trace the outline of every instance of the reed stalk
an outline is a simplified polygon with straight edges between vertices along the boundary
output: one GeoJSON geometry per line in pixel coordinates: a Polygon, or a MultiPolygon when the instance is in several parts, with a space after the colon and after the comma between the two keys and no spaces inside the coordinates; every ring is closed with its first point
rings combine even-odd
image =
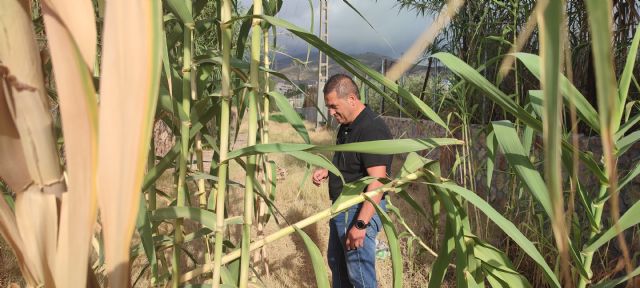
{"type": "MultiPolygon", "coordinates": [[[[270,108],[270,101],[269,97],[267,93],[270,91],[269,84],[270,73],[268,72],[264,72],[263,95],[263,103],[262,118],[263,122],[262,129],[262,136],[261,134],[262,143],[267,144],[269,143],[269,130],[270,108]]],[[[270,69],[269,48],[269,36],[268,29],[264,29],[262,34],[263,38],[263,65],[267,71],[270,69]]]]}
{"type": "Polygon", "coordinates": [[[227,158],[229,146],[229,131],[230,101],[232,96],[230,72],[231,72],[230,60],[231,52],[231,39],[232,35],[231,26],[228,22],[231,18],[231,0],[222,0],[220,8],[220,24],[222,53],[221,84],[221,101],[219,125],[220,153],[220,164],[218,168],[218,177],[216,201],[216,221],[213,271],[212,280],[212,284],[214,288],[220,287],[220,280],[222,264],[222,254],[224,230],[225,198],[227,189],[228,163],[227,158]]]}
{"type": "MultiPolygon", "coordinates": [[[[157,206],[156,184],[154,181],[149,187],[147,191],[147,211],[151,214],[155,210],[157,206]]],[[[150,142],[150,146],[149,153],[147,160],[147,171],[155,166],[155,141],[152,133],[152,138],[150,142]]],[[[157,285],[158,277],[158,265],[157,261],[150,263],[151,271],[151,285],[157,285]]],[[[152,221],[151,225],[152,233],[156,234],[158,233],[157,226],[152,221]]],[[[154,245],[153,249],[156,249],[156,255],[158,255],[156,247],[154,245]]]]}
{"type": "MultiPolygon", "coordinates": [[[[203,149],[202,138],[202,134],[200,131],[195,134],[195,152],[196,156],[197,170],[202,173],[206,173],[204,170],[203,149]]],[[[202,178],[197,180],[197,186],[198,190],[197,194],[200,209],[207,209],[208,201],[208,195],[206,191],[205,180],[206,179],[202,178]]],[[[203,238],[203,243],[206,248],[206,252],[203,257],[206,263],[211,263],[212,259],[212,249],[210,239],[210,235],[205,235],[203,238]]],[[[198,93],[196,81],[197,75],[197,70],[194,64],[194,77],[191,77],[191,98],[194,102],[198,100],[198,93]]]]}
{"type": "MultiPolygon", "coordinates": [[[[204,168],[203,156],[203,152],[202,135],[199,131],[195,136],[195,146],[196,162],[197,170],[202,173],[205,173],[204,168]]],[[[202,210],[207,208],[207,197],[205,184],[205,180],[206,179],[202,178],[197,180],[197,187],[198,191],[197,193],[199,206],[202,210]]],[[[196,89],[195,82],[195,77],[192,77],[192,91],[195,94],[192,96],[192,100],[197,100],[195,96],[196,89]]]]}
{"type": "MultiPolygon", "coordinates": [[[[183,74],[182,85],[182,109],[185,118],[181,120],[181,149],[179,163],[179,173],[178,177],[176,206],[179,207],[185,206],[186,200],[188,196],[187,186],[185,181],[187,169],[187,161],[189,158],[189,134],[191,124],[189,118],[190,112],[192,88],[191,79],[191,54],[193,46],[192,40],[193,34],[193,28],[188,25],[184,25],[183,38],[184,36],[183,51],[183,63],[182,70],[183,74]]],[[[175,245],[174,245],[172,261],[172,283],[174,288],[180,286],[176,276],[180,274],[180,251],[183,240],[183,233],[182,229],[183,219],[179,218],[175,221],[174,238],[175,245]]]]}
{"type": "MultiPolygon", "coordinates": [[[[251,240],[251,227],[253,223],[254,197],[254,183],[256,167],[256,155],[250,155],[247,160],[245,184],[244,205],[243,229],[242,229],[240,279],[239,287],[244,288],[248,286],[249,270],[249,265],[251,261],[249,247],[251,240]]],[[[247,145],[251,146],[256,145],[258,120],[257,99],[261,98],[259,83],[259,70],[261,46],[261,34],[260,19],[254,18],[252,24],[250,74],[250,80],[253,93],[249,93],[248,106],[248,136],[247,145]]],[[[253,7],[253,16],[259,16],[262,14],[262,0],[254,0],[253,7]]]]}
{"type": "MultiPolygon", "coordinates": [[[[262,89],[263,93],[262,98],[263,101],[261,133],[261,143],[265,144],[269,144],[269,120],[270,106],[268,93],[269,91],[269,73],[264,71],[264,81],[262,89]]],[[[268,154],[262,155],[263,171],[264,171],[261,185],[267,196],[268,195],[272,195],[273,191],[271,191],[272,176],[269,170],[269,165],[268,154]]],[[[266,216],[267,208],[267,203],[258,197],[259,206],[258,211],[258,238],[264,238],[264,230],[267,220],[266,216]]],[[[269,48],[269,38],[268,29],[263,29],[263,64],[266,69],[270,69],[269,48]]],[[[259,257],[262,261],[265,274],[268,276],[270,275],[267,251],[265,247],[261,247],[259,254],[259,257]]]]}
{"type": "MultiPolygon", "coordinates": [[[[372,198],[377,196],[382,193],[389,192],[398,192],[398,187],[406,184],[421,178],[429,173],[422,170],[418,170],[403,177],[394,180],[374,190],[372,190],[349,199],[343,202],[337,206],[328,208],[286,227],[279,230],[267,236],[252,243],[249,247],[250,252],[255,250],[295,232],[297,228],[302,229],[310,225],[329,218],[354,205],[364,202],[368,198],[372,198]]],[[[217,262],[212,265],[205,265],[185,273],[180,276],[180,282],[186,282],[202,274],[213,270],[218,269],[219,265],[224,265],[240,257],[243,249],[235,249],[220,258],[220,263],[217,262]]]]}
{"type": "MultiPolygon", "coordinates": [[[[147,191],[147,209],[151,212],[156,209],[157,205],[156,190],[156,183],[154,182],[149,185],[149,187],[147,191]]],[[[153,137],[151,143],[150,141],[150,146],[149,153],[147,161],[147,168],[148,170],[155,166],[155,141],[153,137]]]]}
{"type": "MultiPolygon", "coordinates": [[[[588,239],[595,239],[602,229],[602,217],[604,210],[604,201],[600,201],[606,197],[609,186],[605,184],[601,184],[599,190],[598,195],[592,203],[590,209],[594,212],[595,225],[590,228],[588,239]]],[[[591,265],[593,260],[594,252],[581,252],[584,267],[588,274],[588,278],[581,275],[579,279],[576,287],[580,288],[584,288],[587,284],[591,283],[591,279],[592,275],[591,265]]]]}

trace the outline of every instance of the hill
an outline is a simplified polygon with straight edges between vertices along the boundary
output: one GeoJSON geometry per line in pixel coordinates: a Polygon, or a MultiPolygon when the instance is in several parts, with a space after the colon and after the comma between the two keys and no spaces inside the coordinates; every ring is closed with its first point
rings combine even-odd
{"type": "MultiPolygon", "coordinates": [[[[315,84],[318,77],[318,54],[317,50],[312,50],[308,57],[306,51],[292,55],[277,54],[274,61],[272,68],[284,74],[291,80],[297,83],[315,84]],[[305,63],[306,59],[310,60],[305,63]]],[[[371,52],[361,53],[363,54],[350,55],[365,65],[380,72],[384,59],[387,59],[387,67],[390,67],[395,60],[387,56],[371,52]]],[[[329,61],[329,75],[340,73],[351,74],[331,59],[329,61]]],[[[427,69],[426,61],[422,61],[421,65],[417,65],[410,69],[407,74],[413,74],[424,75],[427,69]]],[[[432,73],[436,72],[432,69],[432,73]]]]}

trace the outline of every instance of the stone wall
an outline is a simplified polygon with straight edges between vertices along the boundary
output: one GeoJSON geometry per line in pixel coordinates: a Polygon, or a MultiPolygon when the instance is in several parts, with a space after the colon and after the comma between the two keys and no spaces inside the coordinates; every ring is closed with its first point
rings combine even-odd
{"type": "MultiPolygon", "coordinates": [[[[475,175],[474,174],[476,193],[493,202],[507,201],[509,195],[514,189],[512,180],[513,175],[510,171],[508,163],[502,154],[498,152],[491,184],[487,186],[486,165],[487,159],[486,136],[483,126],[472,126],[471,133],[472,144],[471,142],[472,165],[475,175]]],[[[412,138],[449,137],[443,128],[431,121],[422,120],[416,121],[406,118],[383,116],[385,120],[395,138],[412,138]]],[[[625,211],[633,204],[640,199],[640,177],[636,177],[622,189],[620,195],[621,211],[625,211]]],[[[640,145],[636,144],[618,160],[618,168],[619,180],[640,162],[640,145]]],[[[601,142],[599,137],[588,137],[581,135],[579,139],[579,145],[582,151],[588,151],[593,154],[593,158],[597,161],[601,160],[602,150],[601,142]]],[[[598,180],[593,175],[584,165],[580,165],[579,179],[583,188],[591,195],[596,195],[599,184],[598,180]]],[[[447,158],[447,153],[441,155],[441,149],[434,149],[434,151],[422,151],[422,155],[430,159],[439,160],[444,163],[449,162],[443,165],[443,175],[451,171],[451,165],[455,159],[455,153],[449,153],[452,157],[447,158]]],[[[539,171],[543,171],[542,139],[537,136],[534,142],[534,164],[539,171]]],[[[450,179],[455,179],[456,175],[449,175],[450,179]]],[[[462,138],[458,135],[454,135],[458,139],[462,138]]]]}
{"type": "Polygon", "coordinates": [[[171,150],[174,145],[176,140],[175,136],[169,127],[162,121],[157,120],[159,121],[155,121],[153,128],[153,135],[152,135],[154,143],[155,151],[155,155],[163,157],[171,150]]]}

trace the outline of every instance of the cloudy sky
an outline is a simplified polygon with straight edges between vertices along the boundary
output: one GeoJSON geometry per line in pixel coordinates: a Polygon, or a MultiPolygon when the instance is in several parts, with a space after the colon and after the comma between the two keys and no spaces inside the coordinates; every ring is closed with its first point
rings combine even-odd
{"type": "MultiPolygon", "coordinates": [[[[413,11],[399,11],[395,0],[352,0],[348,1],[374,26],[375,30],[370,27],[360,16],[341,0],[328,0],[329,20],[329,43],[339,50],[352,54],[368,52],[373,52],[392,57],[399,57],[432,22],[432,17],[417,16],[413,11]]],[[[285,1],[278,17],[283,18],[301,27],[309,29],[311,18],[311,11],[309,7],[309,1],[301,0],[285,1]]],[[[305,43],[290,35],[278,34],[278,45],[293,53],[306,49],[305,43]]],[[[314,33],[318,34],[319,26],[318,21],[319,17],[318,0],[312,0],[314,7],[314,33]]],[[[249,7],[251,1],[243,0],[245,7],[249,7]]]]}

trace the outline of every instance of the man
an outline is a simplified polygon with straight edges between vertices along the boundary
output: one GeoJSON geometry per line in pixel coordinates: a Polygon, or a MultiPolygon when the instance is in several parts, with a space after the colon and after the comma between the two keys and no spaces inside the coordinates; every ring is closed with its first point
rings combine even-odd
{"type": "MultiPolygon", "coordinates": [[[[373,205],[369,201],[351,207],[330,220],[330,233],[328,249],[328,262],[332,271],[334,288],[349,287],[377,287],[375,264],[375,239],[381,228],[381,223],[373,205]]],[[[342,74],[336,74],[329,79],[323,90],[326,105],[329,113],[340,125],[337,137],[337,144],[379,140],[391,139],[391,133],[383,120],[374,112],[363,104],[359,99],[358,87],[349,76],[342,74]]],[[[339,169],[347,183],[352,182],[367,176],[383,178],[390,174],[390,168],[392,159],[392,155],[378,155],[362,153],[336,152],[333,158],[333,164],[339,169]]],[[[330,198],[334,203],[342,191],[342,180],[337,176],[329,173],[327,169],[317,169],[313,175],[313,182],[317,187],[328,178],[330,198]]],[[[386,204],[383,193],[371,198],[384,209],[386,204]]],[[[374,181],[366,187],[366,191],[374,190],[384,184],[374,181]]]]}

